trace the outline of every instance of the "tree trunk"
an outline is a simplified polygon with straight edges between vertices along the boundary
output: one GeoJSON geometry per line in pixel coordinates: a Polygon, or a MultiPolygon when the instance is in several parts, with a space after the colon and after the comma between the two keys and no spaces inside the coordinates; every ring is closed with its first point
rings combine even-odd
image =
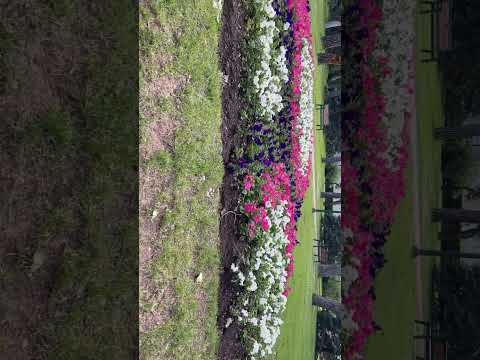
{"type": "Polygon", "coordinates": [[[333,75],[327,79],[327,83],[328,83],[331,84],[329,83],[341,82],[342,78],[341,74],[339,75],[333,75]]]}
{"type": "Polygon", "coordinates": [[[460,232],[460,239],[466,239],[474,237],[479,234],[480,234],[480,226],[476,226],[478,227],[472,229],[466,230],[460,232]]]}
{"type": "Polygon", "coordinates": [[[324,198],[335,198],[340,199],[341,197],[341,193],[325,192],[321,192],[321,197],[324,198]]]}
{"type": "Polygon", "coordinates": [[[322,38],[323,44],[325,48],[336,47],[341,45],[341,33],[339,32],[329,35],[327,35],[322,38]]]}
{"type": "Polygon", "coordinates": [[[328,277],[341,276],[341,265],[339,264],[320,264],[319,267],[319,275],[322,277],[328,277]]]}
{"type": "Polygon", "coordinates": [[[335,88],[331,90],[329,88],[327,91],[328,94],[327,95],[328,99],[333,99],[341,96],[341,88],[335,88]]]}
{"type": "Polygon", "coordinates": [[[321,64],[333,64],[333,65],[337,64],[341,64],[341,56],[337,55],[338,54],[326,53],[318,53],[317,55],[318,63],[321,64]]]}
{"type": "Polygon", "coordinates": [[[337,19],[333,19],[325,23],[325,29],[336,28],[341,27],[341,21],[337,19]]]}
{"type": "Polygon", "coordinates": [[[478,210],[453,209],[441,208],[443,209],[432,209],[432,222],[450,222],[471,223],[475,223],[480,224],[480,211],[478,210]]]}
{"type": "Polygon", "coordinates": [[[339,156],[334,156],[330,157],[322,158],[322,162],[325,163],[331,163],[329,164],[340,162],[341,160],[341,155],[337,155],[339,156]]]}
{"type": "Polygon", "coordinates": [[[470,124],[468,125],[464,125],[460,127],[450,127],[436,128],[434,132],[435,138],[443,140],[448,139],[459,139],[470,138],[474,136],[480,136],[480,124],[470,124]]]}
{"type": "Polygon", "coordinates": [[[476,259],[480,259],[480,253],[466,253],[454,251],[444,250],[439,250],[419,249],[415,247],[413,249],[413,255],[414,257],[421,256],[436,256],[440,257],[461,258],[476,259]]]}
{"type": "Polygon", "coordinates": [[[338,211],[326,209],[317,209],[313,208],[312,211],[314,213],[318,212],[322,213],[331,214],[337,213],[340,214],[341,212],[342,211],[338,211]]]}
{"type": "Polygon", "coordinates": [[[313,293],[312,298],[312,305],[322,307],[322,308],[330,311],[337,315],[339,315],[343,312],[344,308],[343,304],[333,299],[327,298],[313,293]]]}

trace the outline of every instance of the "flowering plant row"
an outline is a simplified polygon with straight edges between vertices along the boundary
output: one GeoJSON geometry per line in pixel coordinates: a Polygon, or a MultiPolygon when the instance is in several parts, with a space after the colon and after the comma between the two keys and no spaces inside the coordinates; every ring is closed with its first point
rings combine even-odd
{"type": "MultiPolygon", "coordinates": [[[[374,319],[374,303],[375,299],[374,280],[377,273],[385,264],[383,248],[391,229],[396,209],[405,191],[404,174],[407,163],[409,109],[412,92],[412,61],[401,53],[412,54],[413,23],[407,19],[408,25],[395,11],[403,14],[405,1],[383,0],[383,9],[379,8],[374,0],[361,0],[346,10],[345,48],[348,52],[349,66],[344,82],[349,90],[342,99],[345,110],[342,126],[342,190],[344,197],[342,224],[344,243],[342,298],[345,308],[343,323],[345,329],[344,354],[345,359],[363,359],[362,354],[367,338],[379,328],[374,319]],[[399,101],[391,100],[399,94],[403,93],[399,101]],[[388,15],[388,21],[382,22],[383,14],[388,15]]],[[[407,8],[412,10],[412,0],[407,8]]]]}
{"type": "Polygon", "coordinates": [[[308,0],[247,0],[246,42],[243,47],[244,70],[241,92],[246,104],[242,114],[241,134],[244,144],[236,149],[235,172],[242,190],[239,201],[239,210],[242,215],[241,237],[247,246],[240,259],[231,265],[238,294],[232,309],[233,319],[228,319],[227,326],[234,322],[241,326],[243,343],[251,359],[260,358],[272,353],[282,322],[281,317],[289,294],[288,281],[294,269],[293,250],[297,242],[296,227],[304,194],[307,188],[311,164],[313,118],[313,67],[308,0]]]}

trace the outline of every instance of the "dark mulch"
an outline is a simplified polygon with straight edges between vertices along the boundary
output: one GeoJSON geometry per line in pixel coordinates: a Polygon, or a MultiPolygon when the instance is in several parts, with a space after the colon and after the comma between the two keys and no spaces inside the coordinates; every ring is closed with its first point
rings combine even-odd
{"type": "Polygon", "coordinates": [[[233,176],[227,169],[230,162],[233,149],[240,144],[236,135],[240,120],[240,112],[242,105],[239,90],[241,68],[240,49],[242,41],[244,20],[244,11],[241,7],[241,2],[233,0],[224,0],[222,19],[223,24],[220,41],[220,52],[222,72],[228,76],[228,83],[224,85],[222,101],[223,115],[222,131],[223,149],[223,157],[226,170],[221,193],[221,201],[222,215],[220,223],[221,259],[224,271],[220,276],[219,303],[219,313],[218,324],[221,334],[218,356],[219,360],[233,360],[246,358],[246,353],[240,341],[240,328],[234,324],[225,330],[226,319],[230,316],[229,309],[235,297],[235,289],[232,285],[232,274],[230,266],[238,257],[244,247],[239,238],[238,229],[238,218],[234,213],[237,207],[239,192],[233,176]]]}

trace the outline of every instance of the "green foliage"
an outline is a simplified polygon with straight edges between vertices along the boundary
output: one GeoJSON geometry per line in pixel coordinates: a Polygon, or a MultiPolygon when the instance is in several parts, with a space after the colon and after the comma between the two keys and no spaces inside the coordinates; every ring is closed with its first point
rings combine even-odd
{"type": "Polygon", "coordinates": [[[467,141],[450,141],[445,144],[442,150],[442,168],[443,176],[448,180],[460,186],[465,185],[465,182],[469,175],[472,162],[472,151],[470,143],[467,141]]]}
{"type": "Polygon", "coordinates": [[[441,54],[440,60],[442,73],[444,78],[445,90],[448,95],[445,98],[448,104],[447,108],[456,107],[456,111],[449,112],[449,115],[454,118],[464,118],[467,113],[480,114],[480,107],[475,99],[478,99],[480,86],[480,15],[480,7],[478,1],[455,1],[455,15],[453,19],[452,29],[454,46],[454,50],[441,54]]]}
{"type": "Polygon", "coordinates": [[[342,242],[342,233],[340,223],[340,217],[328,214],[324,214],[322,218],[322,232],[325,246],[328,248],[329,258],[329,262],[336,262],[341,260],[342,242]]]}
{"type": "Polygon", "coordinates": [[[326,156],[332,156],[340,151],[341,143],[341,119],[338,115],[334,115],[330,118],[328,126],[326,126],[324,131],[325,135],[326,143],[326,156]]]}
{"type": "Polygon", "coordinates": [[[339,277],[328,277],[330,278],[325,278],[322,282],[322,292],[325,297],[335,299],[339,301],[341,301],[341,278],[339,277]]]}
{"type": "Polygon", "coordinates": [[[480,308],[478,305],[478,300],[480,296],[480,267],[475,267],[471,268],[460,265],[451,265],[444,269],[441,275],[441,279],[439,291],[439,302],[443,304],[444,310],[443,317],[441,320],[441,329],[447,334],[449,345],[449,357],[462,359],[467,358],[477,350],[480,343],[480,334],[478,331],[478,325],[480,321],[480,308]]]}
{"type": "Polygon", "coordinates": [[[342,329],[340,319],[335,317],[331,312],[325,310],[317,312],[317,331],[316,352],[323,352],[328,353],[334,355],[341,355],[341,341],[340,334],[342,329]]]}

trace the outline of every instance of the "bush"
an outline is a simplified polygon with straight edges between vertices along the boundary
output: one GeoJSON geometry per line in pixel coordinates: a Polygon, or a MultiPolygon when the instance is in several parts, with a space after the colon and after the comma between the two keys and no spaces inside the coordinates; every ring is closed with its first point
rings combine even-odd
{"type": "Polygon", "coordinates": [[[466,141],[452,141],[445,144],[442,150],[442,167],[443,177],[447,180],[452,182],[460,186],[464,185],[471,171],[472,159],[472,151],[470,142],[466,141]]]}
{"type": "Polygon", "coordinates": [[[340,217],[332,215],[324,214],[322,221],[322,232],[325,246],[328,248],[329,262],[334,262],[341,261],[342,243],[342,234],[340,222],[340,217]]]}
{"type": "Polygon", "coordinates": [[[439,290],[440,298],[440,302],[444,304],[445,309],[444,313],[445,315],[443,327],[449,342],[449,357],[456,358],[472,358],[471,354],[477,350],[480,339],[480,334],[478,331],[478,324],[480,320],[480,308],[478,305],[478,299],[480,295],[480,267],[452,266],[447,267],[442,273],[442,279],[439,290]]]}
{"type": "Polygon", "coordinates": [[[333,355],[340,355],[341,351],[341,343],[340,339],[341,325],[341,321],[330,312],[325,310],[317,312],[317,327],[316,348],[316,352],[324,352],[333,355]]]}
{"type": "Polygon", "coordinates": [[[324,278],[322,282],[322,292],[323,296],[341,301],[341,282],[340,277],[333,277],[329,278],[324,278]]]}

